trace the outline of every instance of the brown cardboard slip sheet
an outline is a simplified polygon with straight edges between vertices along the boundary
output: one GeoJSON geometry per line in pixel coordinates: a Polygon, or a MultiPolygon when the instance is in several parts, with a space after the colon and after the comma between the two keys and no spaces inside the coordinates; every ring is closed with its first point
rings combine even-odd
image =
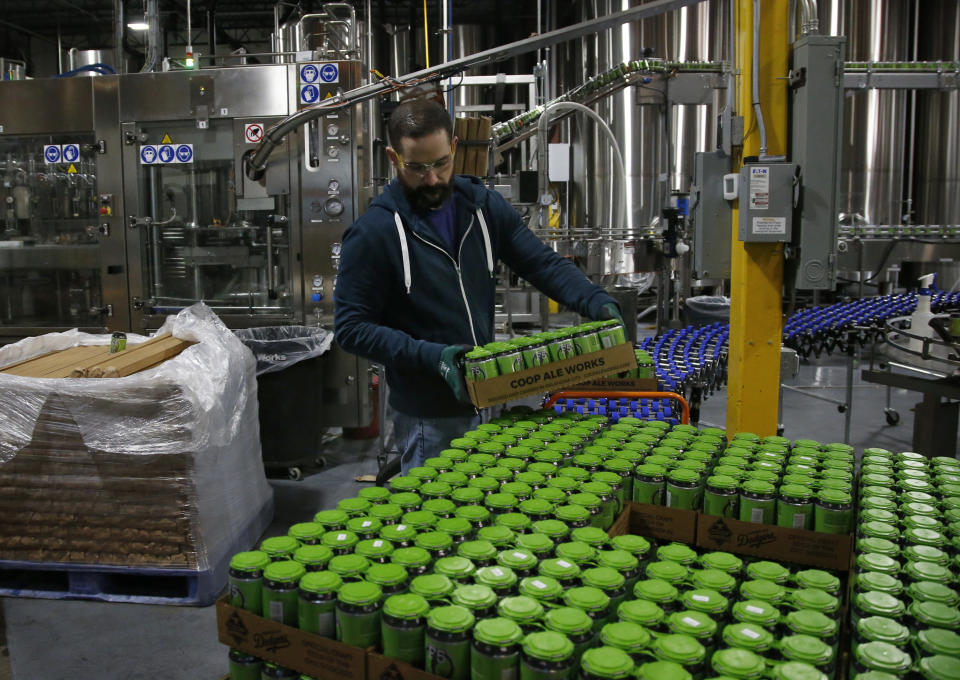
{"type": "Polygon", "coordinates": [[[636,360],[632,345],[628,342],[614,347],[550,363],[543,366],[483,380],[467,382],[472,402],[480,408],[509,401],[531,395],[560,390],[588,379],[635,368],[636,360]]]}
{"type": "Polygon", "coordinates": [[[380,654],[371,652],[367,656],[367,673],[366,680],[437,680],[438,676],[428,673],[409,664],[380,654]]]}
{"type": "Polygon", "coordinates": [[[674,541],[691,545],[695,542],[697,531],[698,513],[691,510],[683,510],[661,506],[628,502],[624,510],[611,527],[608,533],[613,536],[629,533],[649,538],[654,538],[664,541],[674,541]]]}
{"type": "Polygon", "coordinates": [[[26,377],[44,377],[48,374],[66,366],[71,366],[78,362],[86,361],[92,358],[105,355],[109,350],[109,346],[78,346],[50,353],[14,364],[3,369],[4,373],[26,377]]]}
{"type": "Polygon", "coordinates": [[[319,680],[359,680],[366,677],[367,650],[345,644],[263,618],[249,611],[237,608],[229,604],[228,595],[216,602],[218,633],[219,641],[230,647],[311,676],[319,680]]]}

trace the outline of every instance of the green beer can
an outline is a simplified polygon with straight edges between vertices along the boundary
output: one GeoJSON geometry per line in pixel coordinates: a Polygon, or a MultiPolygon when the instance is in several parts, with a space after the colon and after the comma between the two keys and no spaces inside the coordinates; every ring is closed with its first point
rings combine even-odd
{"type": "Polygon", "coordinates": [[[371,646],[379,647],[381,639],[381,606],[382,590],[375,584],[363,580],[344,584],[339,590],[336,608],[336,628],[338,641],[365,649],[371,646]]]}
{"type": "Polygon", "coordinates": [[[776,487],[771,483],[756,479],[748,479],[741,485],[739,520],[759,524],[774,524],[776,512],[776,487]]]}
{"type": "Polygon", "coordinates": [[[666,473],[667,480],[665,496],[665,505],[669,507],[690,510],[695,510],[700,507],[703,484],[700,474],[692,470],[681,468],[676,468],[666,473]]]}
{"type": "Polygon", "coordinates": [[[228,656],[229,664],[229,680],[261,680],[262,660],[257,657],[247,654],[239,650],[231,649],[228,656]]]}
{"type": "Polygon", "coordinates": [[[305,574],[300,580],[299,586],[298,619],[298,628],[332,639],[336,637],[335,607],[337,592],[342,585],[342,579],[338,574],[328,571],[319,571],[305,574]]]}
{"type": "Polygon", "coordinates": [[[830,489],[824,489],[818,494],[814,512],[814,525],[816,531],[835,534],[846,534],[851,532],[853,517],[853,502],[850,494],[842,491],[830,489]]]}
{"type": "Polygon", "coordinates": [[[498,364],[494,354],[486,349],[480,347],[476,347],[465,354],[465,376],[467,380],[476,381],[484,380],[495,377],[499,375],[498,364]]]}
{"type": "Polygon", "coordinates": [[[468,680],[471,675],[470,655],[471,633],[475,620],[470,610],[457,604],[435,608],[428,614],[425,638],[425,670],[429,673],[451,680],[468,680]]]}
{"type": "Polygon", "coordinates": [[[738,482],[735,478],[723,475],[712,475],[706,479],[703,501],[703,513],[709,515],[723,517],[737,517],[739,512],[738,503],[739,499],[738,482]]]}
{"type": "Polygon", "coordinates": [[[263,571],[271,562],[270,558],[266,553],[259,551],[249,551],[236,554],[231,558],[228,576],[230,603],[232,606],[248,610],[260,614],[262,609],[262,581],[263,571]]]}
{"type": "Polygon", "coordinates": [[[814,524],[813,520],[814,508],[812,500],[813,492],[810,488],[796,484],[785,484],[779,488],[779,497],[777,501],[777,525],[781,527],[811,530],[814,524]]]}
{"type": "Polygon", "coordinates": [[[574,645],[565,635],[549,630],[540,632],[532,633],[523,639],[520,680],[566,680],[574,678],[574,645]]]}
{"type": "Polygon", "coordinates": [[[289,560],[270,563],[263,572],[262,605],[262,614],[265,618],[294,627],[298,626],[298,593],[297,588],[299,580],[306,574],[305,568],[297,562],[289,560]]]}
{"type": "Polygon", "coordinates": [[[408,594],[398,594],[388,597],[384,602],[381,619],[381,636],[384,655],[420,667],[424,664],[426,617],[431,605],[420,595],[408,594]]]}
{"type": "Polygon", "coordinates": [[[523,638],[523,632],[516,622],[506,618],[489,618],[476,623],[473,633],[473,643],[470,658],[470,680],[516,680],[519,671],[520,643],[523,638]]]}

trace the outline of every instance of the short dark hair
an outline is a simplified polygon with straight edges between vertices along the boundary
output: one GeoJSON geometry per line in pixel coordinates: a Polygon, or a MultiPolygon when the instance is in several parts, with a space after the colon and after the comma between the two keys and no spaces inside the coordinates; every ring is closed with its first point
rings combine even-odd
{"type": "Polygon", "coordinates": [[[424,99],[413,99],[399,104],[392,113],[388,121],[388,130],[389,140],[392,147],[399,150],[401,139],[406,138],[418,139],[442,129],[446,131],[451,141],[453,137],[453,127],[451,119],[446,109],[434,100],[424,99]]]}

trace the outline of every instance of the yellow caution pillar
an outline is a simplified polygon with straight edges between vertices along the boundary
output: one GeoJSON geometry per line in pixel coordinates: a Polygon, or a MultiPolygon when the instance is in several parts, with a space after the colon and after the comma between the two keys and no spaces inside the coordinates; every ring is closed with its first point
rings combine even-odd
{"type": "MultiPolygon", "coordinates": [[[[728,433],[752,432],[762,436],[776,434],[780,378],[780,355],[782,331],[783,243],[743,243],[738,238],[739,211],[735,205],[732,219],[731,298],[727,422],[728,433]]],[[[744,118],[744,142],[741,153],[734,157],[734,168],[740,168],[744,157],[760,155],[760,135],[752,102],[751,72],[753,68],[759,68],[759,94],[767,137],[767,155],[787,154],[788,128],[788,100],[787,79],[790,41],[788,27],[789,3],[782,0],[761,0],[759,64],[753,64],[754,0],[736,0],[736,33],[735,56],[737,113],[744,118]]]]}

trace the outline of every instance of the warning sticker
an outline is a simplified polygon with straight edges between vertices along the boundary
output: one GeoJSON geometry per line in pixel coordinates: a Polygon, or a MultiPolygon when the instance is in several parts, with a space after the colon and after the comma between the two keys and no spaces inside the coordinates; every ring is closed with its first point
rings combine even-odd
{"type": "Polygon", "coordinates": [[[754,217],[752,220],[752,234],[778,235],[786,235],[786,217],[754,217]]]}
{"type": "Polygon", "coordinates": [[[765,210],[769,209],[769,166],[752,166],[750,170],[749,195],[749,208],[755,210],[765,210]]]}

